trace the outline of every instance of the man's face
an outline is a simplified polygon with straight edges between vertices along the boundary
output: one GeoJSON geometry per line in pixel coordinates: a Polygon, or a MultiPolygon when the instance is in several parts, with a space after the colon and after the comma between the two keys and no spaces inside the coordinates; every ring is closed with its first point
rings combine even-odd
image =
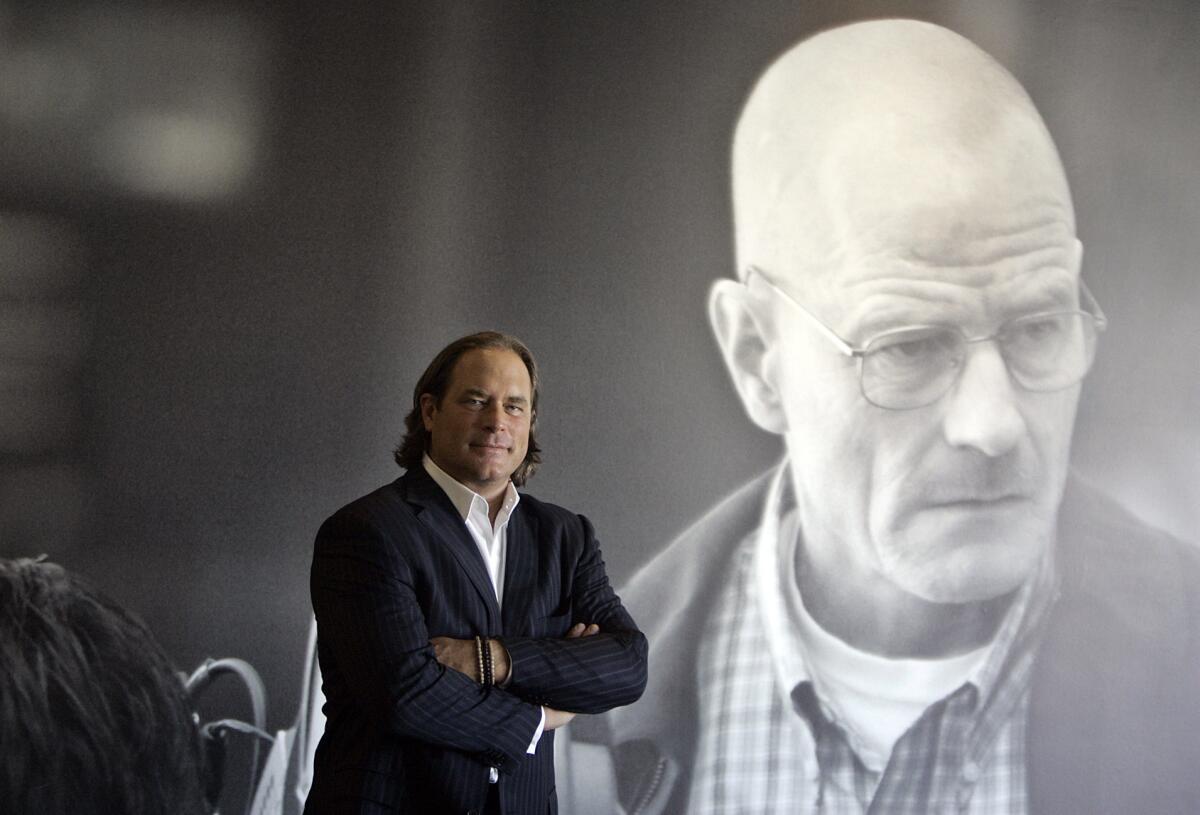
{"type": "Polygon", "coordinates": [[[436,464],[456,480],[486,497],[504,486],[526,457],[531,419],[531,381],[525,364],[517,354],[507,349],[476,349],[464,353],[455,364],[446,391],[439,404],[430,393],[421,396],[422,417],[425,428],[431,435],[428,453],[436,464]]]}
{"type": "MultiPolygon", "coordinates": [[[[768,368],[780,401],[807,555],[816,578],[843,579],[865,591],[896,590],[934,602],[974,602],[1013,591],[1028,576],[1052,539],[1066,474],[1079,386],[1051,393],[1028,393],[1013,381],[994,342],[971,343],[953,389],[931,405],[907,410],[887,410],[870,404],[861,394],[857,363],[841,354],[783,303],[770,303],[768,368]]],[[[982,191],[967,202],[919,204],[900,197],[850,205],[854,236],[827,275],[802,281],[788,279],[786,268],[767,273],[841,336],[859,347],[887,329],[926,324],[954,324],[972,338],[990,335],[1006,321],[1031,313],[1077,308],[1079,250],[1065,208],[1048,200],[982,191]]]]}

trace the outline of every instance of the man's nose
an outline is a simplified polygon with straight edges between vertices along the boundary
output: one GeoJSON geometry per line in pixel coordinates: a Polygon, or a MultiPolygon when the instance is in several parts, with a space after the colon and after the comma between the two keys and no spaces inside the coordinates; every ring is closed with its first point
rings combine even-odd
{"type": "Polygon", "coordinates": [[[498,403],[493,403],[484,408],[484,423],[487,429],[492,430],[497,430],[506,427],[508,415],[503,405],[498,403]]]}
{"type": "Polygon", "coordinates": [[[1026,423],[1017,406],[1015,387],[1002,356],[994,343],[984,342],[969,346],[963,362],[964,368],[955,387],[948,396],[949,402],[943,422],[945,438],[952,446],[973,448],[990,457],[999,457],[1010,451],[1027,431],[1026,423]]]}

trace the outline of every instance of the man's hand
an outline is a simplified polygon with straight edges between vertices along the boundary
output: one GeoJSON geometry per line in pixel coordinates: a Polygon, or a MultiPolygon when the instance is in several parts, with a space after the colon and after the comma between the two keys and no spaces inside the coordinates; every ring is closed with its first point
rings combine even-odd
{"type": "Polygon", "coordinates": [[[432,638],[430,642],[434,649],[434,655],[438,662],[447,667],[463,673],[477,682],[481,681],[478,668],[478,662],[475,639],[459,639],[442,636],[432,638]]]}
{"type": "Polygon", "coordinates": [[[575,713],[562,711],[547,707],[543,707],[545,717],[544,731],[554,730],[563,726],[570,722],[576,715],[575,713]]]}
{"type": "MultiPolygon", "coordinates": [[[[440,664],[463,673],[475,681],[480,682],[476,644],[474,639],[462,639],[440,636],[431,639],[435,657],[440,664]]],[[[489,644],[493,665],[493,681],[498,686],[502,686],[508,679],[511,669],[510,657],[502,642],[496,639],[490,639],[489,644]]],[[[599,632],[599,625],[578,623],[571,627],[564,638],[571,639],[591,636],[599,632]]],[[[566,717],[557,727],[567,723],[574,714],[552,711],[558,716],[566,717]]],[[[549,722],[549,713],[552,709],[547,708],[549,722]]]]}
{"type": "Polygon", "coordinates": [[[570,639],[584,637],[588,637],[598,633],[600,629],[597,624],[592,624],[575,623],[564,637],[570,639]]]}
{"type": "MultiPolygon", "coordinates": [[[[462,639],[441,636],[430,639],[435,657],[440,664],[465,674],[478,683],[482,679],[479,673],[478,657],[475,639],[462,639]]],[[[495,685],[502,686],[507,680],[510,670],[510,658],[502,643],[494,639],[489,639],[489,647],[493,663],[493,680],[495,685]]]]}

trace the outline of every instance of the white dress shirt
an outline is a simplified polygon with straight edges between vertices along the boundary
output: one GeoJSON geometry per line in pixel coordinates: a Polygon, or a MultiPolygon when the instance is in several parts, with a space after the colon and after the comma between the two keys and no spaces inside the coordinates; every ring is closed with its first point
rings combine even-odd
{"type": "MultiPolygon", "coordinates": [[[[426,471],[445,493],[455,507],[479,549],[495,591],[498,606],[502,607],[508,523],[520,500],[520,496],[510,480],[507,484],[503,503],[493,524],[489,516],[489,506],[487,500],[446,473],[426,454],[423,458],[423,465],[426,471]]],[[[545,725],[545,710],[540,708],[540,720],[526,753],[534,755],[545,725]]],[[[492,767],[490,781],[494,784],[498,777],[497,769],[492,767]]]]}
{"type": "Polygon", "coordinates": [[[484,561],[496,595],[498,605],[502,608],[508,522],[521,499],[511,481],[507,482],[503,503],[493,524],[489,516],[489,506],[487,500],[446,473],[426,454],[423,459],[423,464],[427,472],[451,500],[479,549],[484,561]]]}

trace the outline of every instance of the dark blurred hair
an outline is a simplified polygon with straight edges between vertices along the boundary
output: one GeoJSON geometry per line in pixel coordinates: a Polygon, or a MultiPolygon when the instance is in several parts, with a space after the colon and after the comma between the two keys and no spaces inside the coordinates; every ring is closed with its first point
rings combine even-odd
{"type": "Polygon", "coordinates": [[[421,466],[423,456],[429,448],[429,434],[424,428],[420,404],[421,396],[427,393],[433,396],[439,407],[449,384],[454,367],[461,356],[469,351],[481,349],[500,349],[512,351],[522,359],[529,373],[532,388],[529,438],[526,456],[511,477],[514,485],[521,486],[534,474],[541,459],[541,449],[536,440],[535,432],[538,406],[539,382],[536,363],[529,349],[517,338],[496,331],[483,331],[457,339],[439,352],[425,370],[414,388],[412,409],[405,418],[406,434],[394,452],[394,458],[401,467],[410,470],[421,466]]]}
{"type": "Polygon", "coordinates": [[[55,564],[26,559],[0,560],[0,804],[0,812],[39,815],[197,815],[204,812],[200,747],[181,680],[143,622],[55,564]]]}

